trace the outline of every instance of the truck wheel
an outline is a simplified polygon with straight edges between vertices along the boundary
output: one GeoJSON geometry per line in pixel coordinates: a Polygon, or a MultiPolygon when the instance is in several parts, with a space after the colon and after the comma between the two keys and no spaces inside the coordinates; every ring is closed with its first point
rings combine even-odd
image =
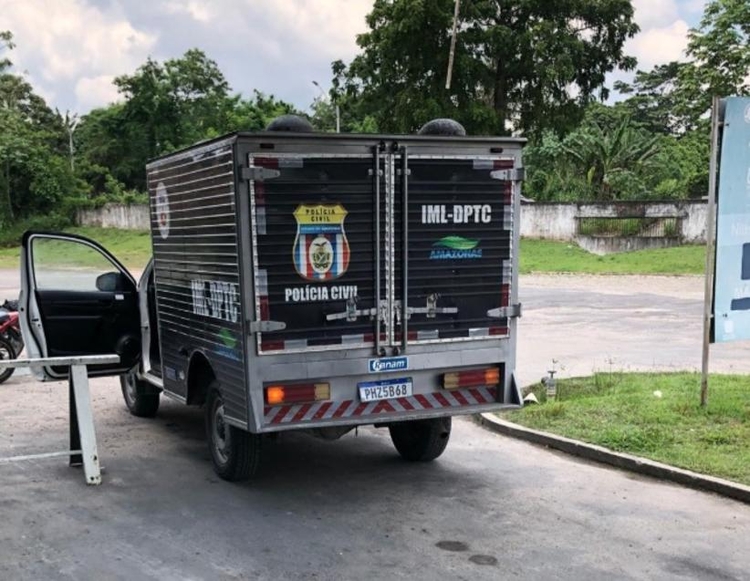
{"type": "Polygon", "coordinates": [[[121,388],[125,403],[131,414],[138,417],[144,417],[151,418],[155,416],[158,410],[160,402],[160,393],[152,391],[150,386],[137,378],[135,373],[133,372],[120,376],[121,388]]]}
{"type": "MultiPolygon", "coordinates": [[[[0,338],[0,360],[11,360],[16,358],[17,356],[11,343],[3,338],[0,338]]],[[[14,368],[4,368],[0,372],[0,383],[4,382],[12,376],[15,370],[14,368]]]]}
{"type": "Polygon", "coordinates": [[[215,472],[223,479],[229,481],[239,481],[246,480],[255,474],[259,465],[261,445],[261,435],[253,434],[230,425],[225,420],[223,399],[219,390],[219,383],[215,381],[209,387],[209,393],[206,406],[206,415],[205,420],[208,444],[215,472]]]}
{"type": "Polygon", "coordinates": [[[401,422],[389,426],[390,435],[395,448],[403,458],[409,461],[417,461],[424,462],[431,461],[439,457],[447,447],[450,435],[452,423],[451,417],[401,422]]]}

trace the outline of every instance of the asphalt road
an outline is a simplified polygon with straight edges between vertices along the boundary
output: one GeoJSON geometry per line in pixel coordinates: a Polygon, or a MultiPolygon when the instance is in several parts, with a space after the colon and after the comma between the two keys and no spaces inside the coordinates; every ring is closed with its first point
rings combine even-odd
{"type": "MultiPolygon", "coordinates": [[[[487,432],[467,420],[457,420],[447,452],[432,465],[412,465],[398,459],[385,430],[363,429],[336,442],[323,442],[302,434],[288,434],[266,442],[260,477],[251,484],[227,484],[214,476],[205,446],[201,411],[165,401],[156,420],[138,420],[125,412],[116,380],[92,380],[100,457],[106,470],[102,487],[86,488],[80,470],[68,468],[61,459],[0,463],[0,579],[499,579],[747,579],[750,566],[750,506],[585,462],[487,432]]],[[[700,363],[700,293],[692,279],[526,277],[521,288],[524,305],[518,368],[522,381],[537,379],[555,358],[566,376],[611,366],[617,369],[698,367],[700,363]]],[[[0,391],[0,457],[63,449],[67,438],[67,396],[64,384],[42,384],[15,375],[0,391]]],[[[713,347],[715,369],[745,370],[743,344],[713,347]]],[[[0,272],[0,299],[12,287],[0,272]]]]}

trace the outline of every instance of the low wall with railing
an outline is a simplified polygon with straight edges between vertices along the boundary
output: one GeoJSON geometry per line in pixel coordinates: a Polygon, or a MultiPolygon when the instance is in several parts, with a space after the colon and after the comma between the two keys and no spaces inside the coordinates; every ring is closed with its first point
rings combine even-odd
{"type": "Polygon", "coordinates": [[[706,242],[707,206],[706,202],[619,202],[606,204],[523,203],[521,211],[521,236],[529,238],[574,241],[591,251],[599,253],[688,244],[698,244],[706,242]]]}

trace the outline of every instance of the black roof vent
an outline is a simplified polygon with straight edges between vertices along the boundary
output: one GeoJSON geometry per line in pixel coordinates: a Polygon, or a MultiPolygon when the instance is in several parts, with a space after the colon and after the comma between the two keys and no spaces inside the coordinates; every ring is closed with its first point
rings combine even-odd
{"type": "Polygon", "coordinates": [[[306,119],[297,115],[287,114],[274,118],[268,125],[265,130],[269,131],[307,133],[315,132],[315,130],[309,121],[306,119]]]}
{"type": "Polygon", "coordinates": [[[428,122],[422,126],[418,133],[420,135],[432,135],[455,136],[466,136],[466,130],[461,124],[454,120],[446,118],[438,118],[428,122]]]}

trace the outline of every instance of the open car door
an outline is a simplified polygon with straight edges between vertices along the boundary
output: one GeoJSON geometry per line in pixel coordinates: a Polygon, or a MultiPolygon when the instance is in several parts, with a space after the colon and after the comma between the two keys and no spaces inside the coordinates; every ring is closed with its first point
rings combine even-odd
{"type": "MultiPolygon", "coordinates": [[[[119,261],[98,244],[86,238],[69,234],[25,232],[22,242],[20,316],[23,335],[30,358],[43,357],[66,357],[114,353],[120,355],[120,364],[88,366],[89,375],[93,377],[123,374],[132,368],[139,360],[141,352],[139,304],[135,280],[119,261]]],[[[65,379],[69,369],[62,367],[44,367],[44,379],[65,379]]]]}

